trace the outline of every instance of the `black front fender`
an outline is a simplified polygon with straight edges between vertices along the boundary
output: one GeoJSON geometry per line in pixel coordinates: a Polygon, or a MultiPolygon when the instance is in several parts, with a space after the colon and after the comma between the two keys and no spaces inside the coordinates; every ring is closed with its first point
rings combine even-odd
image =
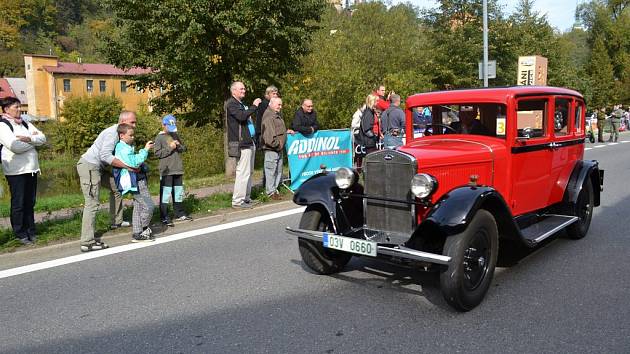
{"type": "MultiPolygon", "coordinates": [[[[361,226],[363,219],[363,205],[360,198],[342,197],[338,186],[336,185],[334,172],[327,172],[316,175],[305,181],[295,193],[293,199],[294,203],[311,207],[319,207],[324,209],[327,213],[332,221],[335,232],[342,233],[349,228],[361,226]]],[[[350,188],[350,192],[354,194],[363,194],[363,188],[360,184],[356,183],[350,188]]]]}
{"type": "Polygon", "coordinates": [[[506,235],[515,236],[519,234],[518,228],[504,198],[494,188],[486,186],[463,186],[454,189],[443,196],[434,206],[420,226],[420,227],[438,231],[442,236],[450,236],[458,234],[464,231],[476,213],[480,209],[485,209],[492,213],[499,229],[499,234],[506,235]]]}

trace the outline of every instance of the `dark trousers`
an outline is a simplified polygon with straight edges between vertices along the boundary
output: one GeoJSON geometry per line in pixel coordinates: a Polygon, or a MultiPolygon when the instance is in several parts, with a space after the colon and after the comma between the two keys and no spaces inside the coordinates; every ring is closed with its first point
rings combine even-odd
{"type": "Polygon", "coordinates": [[[11,194],[11,214],[10,219],[13,231],[18,238],[23,239],[35,239],[34,206],[36,201],[37,179],[37,174],[28,173],[19,175],[6,176],[11,194]]]}
{"type": "Polygon", "coordinates": [[[183,206],[183,175],[167,175],[165,176],[161,176],[160,183],[160,202],[159,204],[161,221],[168,219],[168,205],[172,199],[173,203],[173,207],[176,218],[186,215],[183,206]]]}

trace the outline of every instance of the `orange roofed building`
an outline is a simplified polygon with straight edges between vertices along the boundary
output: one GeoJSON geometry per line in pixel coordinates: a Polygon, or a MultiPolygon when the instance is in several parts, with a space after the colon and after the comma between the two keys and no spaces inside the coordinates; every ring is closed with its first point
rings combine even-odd
{"type": "Polygon", "coordinates": [[[57,56],[24,54],[28,101],[28,113],[33,117],[59,119],[65,100],[71,97],[82,96],[107,95],[118,97],[121,101],[124,109],[136,111],[143,103],[151,111],[149,101],[160,93],[156,91],[136,89],[134,85],[134,76],[149,73],[151,69],[132,68],[128,70],[123,70],[109,64],[99,64],[59,62],[57,56]]]}

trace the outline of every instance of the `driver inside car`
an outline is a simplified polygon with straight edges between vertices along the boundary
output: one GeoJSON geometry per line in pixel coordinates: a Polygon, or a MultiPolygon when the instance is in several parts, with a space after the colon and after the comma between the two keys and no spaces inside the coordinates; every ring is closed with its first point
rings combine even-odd
{"type": "MultiPolygon", "coordinates": [[[[473,106],[461,106],[459,113],[459,121],[451,123],[450,127],[458,134],[490,135],[490,133],[486,127],[477,119],[477,109],[473,106]]],[[[454,133],[451,131],[447,130],[448,133],[454,133]]]]}

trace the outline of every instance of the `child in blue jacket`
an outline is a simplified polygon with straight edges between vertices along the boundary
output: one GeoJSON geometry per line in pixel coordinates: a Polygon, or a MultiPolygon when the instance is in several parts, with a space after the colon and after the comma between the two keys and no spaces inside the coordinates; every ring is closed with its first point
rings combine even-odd
{"type": "Polygon", "coordinates": [[[148,152],[153,146],[153,141],[148,141],[143,149],[136,154],[133,145],[135,138],[134,128],[130,125],[124,124],[120,124],[117,129],[120,141],[116,144],[114,156],[130,167],[138,169],[138,172],[129,171],[126,169],[115,169],[114,173],[117,185],[122,194],[133,193],[133,212],[132,221],[133,231],[132,242],[149,242],[154,240],[149,224],[153,213],[154,205],[148,190],[148,183],[144,163],[148,156],[148,152]]]}

